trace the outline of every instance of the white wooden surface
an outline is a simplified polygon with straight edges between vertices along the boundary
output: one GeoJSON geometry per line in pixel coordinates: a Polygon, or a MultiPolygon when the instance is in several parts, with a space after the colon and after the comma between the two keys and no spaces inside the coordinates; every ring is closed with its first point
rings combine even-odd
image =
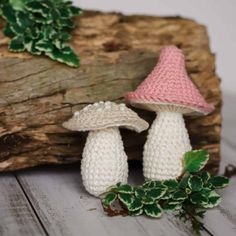
{"type": "MultiPolygon", "coordinates": [[[[168,215],[159,220],[151,219],[144,217],[108,217],[104,214],[99,200],[88,195],[85,191],[81,183],[81,179],[79,169],[79,165],[72,166],[46,167],[35,168],[30,170],[21,171],[11,174],[0,174],[0,236],[19,236],[23,235],[38,236],[44,235],[57,236],[95,236],[99,235],[104,236],[118,236],[123,235],[138,236],[145,235],[152,236],[166,235],[170,236],[181,235],[185,236],[193,234],[189,225],[183,223],[171,215],[168,215]]],[[[205,226],[213,235],[226,236],[236,235],[236,177],[233,177],[230,182],[230,186],[222,191],[223,201],[219,207],[208,212],[205,221],[205,226]]],[[[235,127],[236,111],[234,102],[232,97],[225,97],[224,122],[223,133],[221,173],[223,173],[224,167],[227,163],[236,164],[236,131],[235,127]]],[[[142,177],[141,168],[132,166],[130,172],[130,182],[135,184],[142,182],[142,177]]],[[[208,235],[206,231],[201,235],[208,235]]]]}

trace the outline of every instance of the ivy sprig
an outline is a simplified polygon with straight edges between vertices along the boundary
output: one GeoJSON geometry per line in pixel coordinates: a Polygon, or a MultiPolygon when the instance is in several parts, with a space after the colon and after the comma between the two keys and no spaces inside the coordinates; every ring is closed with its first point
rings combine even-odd
{"type": "Polygon", "coordinates": [[[3,30],[4,35],[12,39],[11,40],[8,47],[11,52],[22,52],[27,51],[34,55],[44,55],[49,57],[54,60],[61,62],[73,67],[79,67],[79,58],[67,43],[67,41],[71,38],[70,31],[76,27],[72,19],[81,13],[80,8],[73,6],[71,1],[57,0],[2,0],[0,4],[0,15],[5,19],[6,24],[3,30]]]}
{"type": "Polygon", "coordinates": [[[229,182],[228,178],[221,176],[213,176],[208,172],[202,170],[206,164],[209,158],[208,152],[204,150],[195,150],[186,153],[183,158],[183,164],[184,170],[182,175],[177,179],[173,179],[161,181],[149,180],[145,181],[141,186],[132,186],[128,184],[119,183],[109,188],[102,196],[102,203],[104,210],[109,216],[124,215],[138,216],[143,214],[149,217],[156,218],[160,218],[164,212],[174,212],[177,217],[184,221],[190,221],[194,230],[198,235],[204,227],[203,220],[205,212],[210,208],[218,206],[221,201],[221,197],[215,190],[226,187],[229,182]]]}

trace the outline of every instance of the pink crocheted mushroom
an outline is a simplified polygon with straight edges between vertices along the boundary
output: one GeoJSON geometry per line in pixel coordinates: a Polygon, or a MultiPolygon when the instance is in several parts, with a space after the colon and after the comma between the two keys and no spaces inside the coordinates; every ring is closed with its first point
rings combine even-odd
{"type": "Polygon", "coordinates": [[[197,115],[208,114],[214,110],[214,106],[207,103],[196,87],[188,77],[185,67],[185,58],[181,50],[174,46],[166,46],[161,52],[158,64],[148,76],[138,87],[134,92],[131,92],[126,95],[126,100],[133,106],[157,112],[157,116],[150,129],[146,143],[144,147],[143,162],[144,176],[149,179],[161,180],[177,178],[182,172],[182,157],[184,153],[192,149],[190,143],[189,136],[184,123],[183,114],[188,115],[199,114],[197,115]]]}

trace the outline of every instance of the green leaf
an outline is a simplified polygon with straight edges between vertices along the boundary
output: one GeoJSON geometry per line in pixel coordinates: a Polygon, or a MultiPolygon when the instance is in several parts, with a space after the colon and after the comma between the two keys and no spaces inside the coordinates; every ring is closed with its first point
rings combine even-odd
{"type": "Polygon", "coordinates": [[[167,200],[173,197],[173,194],[167,191],[161,198],[163,200],[167,200]]]}
{"type": "Polygon", "coordinates": [[[209,158],[209,155],[207,151],[205,150],[193,150],[195,151],[190,151],[186,153],[185,152],[184,159],[184,171],[193,172],[197,172],[201,170],[206,164],[209,158]]]}
{"type": "Polygon", "coordinates": [[[205,171],[202,172],[197,175],[202,179],[202,182],[205,183],[209,180],[211,176],[209,172],[205,171]]]}
{"type": "Polygon", "coordinates": [[[36,13],[42,13],[44,8],[46,8],[38,1],[32,1],[28,2],[25,6],[26,9],[31,12],[36,13]]]}
{"type": "Polygon", "coordinates": [[[196,176],[191,176],[188,181],[188,184],[191,190],[194,191],[200,191],[203,187],[203,183],[200,177],[196,176]]]}
{"type": "Polygon", "coordinates": [[[145,193],[144,189],[140,188],[137,188],[135,191],[135,195],[136,197],[141,199],[142,198],[145,196],[146,192],[145,193]]]}
{"type": "Polygon", "coordinates": [[[134,197],[130,194],[123,193],[119,193],[118,196],[119,200],[125,205],[127,206],[127,208],[133,203],[134,199],[134,197]]]}
{"type": "Polygon", "coordinates": [[[173,194],[172,199],[177,201],[184,200],[189,196],[184,192],[185,191],[179,190],[174,193],[173,194]]]}
{"type": "Polygon", "coordinates": [[[66,41],[70,40],[71,39],[71,35],[65,32],[62,32],[60,36],[60,39],[65,42],[66,41]]]}
{"type": "Polygon", "coordinates": [[[103,199],[102,198],[102,202],[105,206],[109,206],[110,205],[116,200],[117,196],[116,194],[111,192],[112,193],[107,193],[103,199]]]}
{"type": "Polygon", "coordinates": [[[208,203],[208,201],[207,197],[206,197],[200,193],[194,193],[194,194],[190,196],[190,201],[194,204],[200,205],[204,205],[208,203]]]}
{"type": "Polygon", "coordinates": [[[53,52],[47,53],[45,54],[54,60],[56,60],[62,63],[64,63],[70,66],[75,67],[79,67],[79,59],[76,54],[72,53],[73,54],[64,54],[62,53],[58,50],[54,50],[53,52]]]}
{"type": "Polygon", "coordinates": [[[52,52],[54,48],[52,44],[49,42],[45,41],[41,40],[43,41],[38,41],[35,46],[37,50],[38,49],[39,51],[48,52],[52,52]]]}
{"type": "Polygon", "coordinates": [[[16,21],[19,27],[20,26],[22,28],[26,28],[30,26],[30,22],[29,19],[28,19],[26,14],[20,11],[18,12],[16,12],[16,21]]]}
{"type": "MultiPolygon", "coordinates": [[[[7,23],[4,29],[4,35],[13,38],[20,35],[25,38],[24,47],[30,54],[39,55],[44,54],[52,59],[73,67],[79,67],[79,58],[70,46],[65,45],[65,42],[69,40],[72,36],[67,32],[75,27],[72,17],[81,11],[72,5],[74,3],[61,0],[9,0],[1,0],[0,7],[0,14],[3,16],[7,23]]],[[[8,46],[13,50],[18,51],[23,50],[23,47],[15,47],[21,45],[14,40],[11,45],[8,46]]]]}
{"type": "Polygon", "coordinates": [[[211,208],[215,207],[220,204],[221,200],[220,194],[219,196],[215,191],[212,191],[208,197],[208,203],[204,205],[203,204],[204,208],[211,208]]]}
{"type": "Polygon", "coordinates": [[[144,196],[141,201],[142,201],[143,204],[153,204],[155,200],[152,198],[148,196],[144,196]]]}
{"type": "Polygon", "coordinates": [[[81,9],[77,7],[73,6],[72,5],[69,9],[70,13],[71,16],[75,16],[80,15],[81,11],[81,9]]]}
{"type": "Polygon", "coordinates": [[[152,181],[148,180],[150,181],[146,181],[142,186],[145,188],[155,188],[156,186],[156,181],[152,181]]]}
{"type": "Polygon", "coordinates": [[[188,181],[190,177],[190,175],[189,174],[185,174],[182,178],[179,183],[179,188],[184,189],[188,186],[188,181]]]}
{"type": "Polygon", "coordinates": [[[163,210],[166,211],[172,211],[179,210],[181,208],[181,204],[177,203],[178,204],[170,204],[167,202],[165,202],[162,207],[163,210]]]}
{"type": "Polygon", "coordinates": [[[131,194],[135,192],[134,191],[133,187],[127,184],[123,184],[118,187],[118,192],[121,193],[131,194]]]}
{"type": "Polygon", "coordinates": [[[154,218],[158,218],[161,217],[162,213],[162,209],[161,208],[158,204],[155,203],[150,205],[145,205],[144,207],[144,211],[146,215],[154,218]]]}
{"type": "Polygon", "coordinates": [[[142,214],[143,213],[143,209],[141,208],[135,211],[131,211],[128,213],[132,216],[138,216],[142,214]]]}
{"type": "Polygon", "coordinates": [[[131,211],[135,211],[140,210],[143,206],[142,202],[138,199],[134,199],[134,201],[128,206],[128,210],[131,211]]]}
{"type": "Polygon", "coordinates": [[[24,29],[16,24],[11,24],[10,29],[11,27],[11,31],[15,33],[17,35],[22,34],[23,35],[24,33],[24,29]]]}
{"type": "Polygon", "coordinates": [[[212,190],[209,188],[204,187],[200,192],[200,193],[208,198],[212,190]]]}
{"type": "Polygon", "coordinates": [[[4,35],[8,37],[12,38],[17,35],[15,33],[14,30],[13,32],[10,26],[10,24],[8,24],[4,27],[3,31],[4,35]]]}
{"type": "Polygon", "coordinates": [[[147,191],[147,196],[150,197],[155,200],[158,199],[159,199],[166,193],[166,189],[158,188],[152,188],[154,189],[149,189],[151,190],[147,191]]]}
{"type": "Polygon", "coordinates": [[[14,37],[11,41],[9,45],[9,50],[13,52],[21,52],[25,50],[24,42],[24,38],[20,36],[15,36],[17,37],[14,37]]]}
{"type": "Polygon", "coordinates": [[[163,181],[163,184],[169,188],[167,189],[173,189],[173,190],[178,188],[178,181],[174,179],[170,179],[172,180],[167,180],[163,181]]]}
{"type": "Polygon", "coordinates": [[[9,0],[10,3],[13,8],[13,9],[18,10],[24,10],[24,8],[26,0],[9,0]]]}
{"type": "Polygon", "coordinates": [[[215,177],[211,177],[209,181],[209,182],[212,186],[212,187],[217,189],[226,187],[229,183],[229,179],[227,177],[221,176],[213,176],[215,177]]]}
{"type": "Polygon", "coordinates": [[[3,6],[1,10],[2,10],[2,14],[4,18],[4,20],[5,18],[7,22],[11,23],[15,23],[16,21],[16,17],[14,11],[12,7],[8,5],[4,6],[3,6]]]}

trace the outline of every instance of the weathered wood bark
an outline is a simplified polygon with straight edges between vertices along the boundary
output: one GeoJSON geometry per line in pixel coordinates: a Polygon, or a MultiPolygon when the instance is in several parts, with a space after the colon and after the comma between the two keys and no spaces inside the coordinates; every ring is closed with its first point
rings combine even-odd
{"type": "MultiPolygon", "coordinates": [[[[182,48],[186,56],[187,69],[190,76],[208,102],[213,102],[216,107],[215,113],[205,117],[199,117],[187,118],[187,125],[194,148],[204,148],[210,151],[211,157],[210,167],[213,172],[217,170],[220,158],[221,100],[220,82],[215,72],[215,59],[209,48],[209,43],[206,28],[191,20],[179,18],[164,18],[144,16],[125,16],[113,13],[107,14],[92,12],[87,12],[81,17],[76,19],[78,26],[73,35],[72,44],[81,57],[81,65],[80,69],[74,69],[47,59],[43,57],[32,57],[27,54],[13,54],[8,52],[4,37],[0,34],[0,167],[1,171],[13,170],[22,168],[51,163],[70,163],[78,161],[81,157],[81,153],[84,145],[86,134],[69,132],[61,127],[61,123],[70,117],[73,111],[80,109],[87,104],[102,100],[109,100],[120,102],[126,92],[131,91],[146,77],[156,63],[160,49],[165,45],[174,44],[182,48]]],[[[140,135],[127,131],[122,132],[127,153],[130,159],[140,160],[146,133],[140,135]]],[[[138,110],[139,114],[151,123],[154,113],[138,110]]]]}

